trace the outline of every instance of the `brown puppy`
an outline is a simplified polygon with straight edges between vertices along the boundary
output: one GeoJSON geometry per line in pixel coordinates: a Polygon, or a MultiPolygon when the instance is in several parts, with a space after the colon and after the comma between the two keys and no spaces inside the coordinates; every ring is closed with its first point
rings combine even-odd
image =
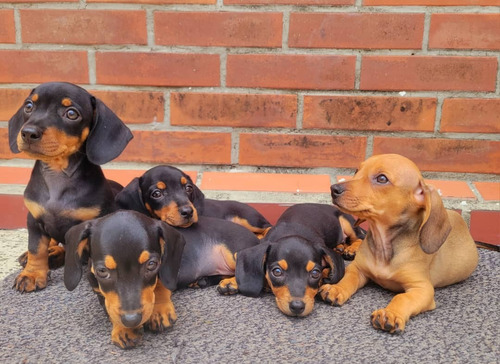
{"type": "Polygon", "coordinates": [[[342,305],[360,288],[370,280],[391,291],[402,292],[394,297],[387,307],[374,311],[370,317],[374,327],[391,333],[403,331],[410,317],[435,308],[434,288],[450,285],[466,279],[476,268],[478,260],[478,252],[465,222],[458,213],[445,209],[438,193],[433,187],[426,185],[417,166],[407,158],[393,154],[373,156],[362,163],[352,180],[331,186],[333,202],[343,211],[357,216],[368,221],[370,225],[366,238],[362,243],[353,262],[346,269],[345,277],[336,285],[322,285],[320,292],[322,299],[334,305],[342,305]]]}

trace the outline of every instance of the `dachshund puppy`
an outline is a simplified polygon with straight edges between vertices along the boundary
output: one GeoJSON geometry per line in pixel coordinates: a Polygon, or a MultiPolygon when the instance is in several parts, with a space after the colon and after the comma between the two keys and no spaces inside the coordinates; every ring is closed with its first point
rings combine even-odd
{"type": "Polygon", "coordinates": [[[343,224],[350,224],[340,211],[332,206],[319,204],[305,203],[291,206],[285,211],[260,244],[237,253],[235,277],[223,280],[219,284],[218,289],[221,294],[234,294],[238,292],[250,296],[258,296],[264,287],[265,281],[275,296],[278,307],[284,314],[292,316],[305,316],[311,313],[318,290],[324,283],[334,283],[339,281],[344,273],[344,262],[341,256],[332,249],[343,241],[343,224]]]}
{"type": "Polygon", "coordinates": [[[373,311],[371,318],[372,325],[376,328],[393,333],[403,332],[410,317],[435,308],[434,288],[447,286],[462,281],[471,275],[478,263],[478,252],[465,222],[458,213],[445,209],[438,193],[434,188],[426,184],[417,166],[410,160],[400,155],[389,154],[374,156],[363,162],[355,174],[352,180],[331,186],[333,202],[343,211],[357,216],[368,221],[371,226],[352,263],[348,266],[344,277],[338,284],[332,285],[328,284],[321,287],[320,294],[325,301],[335,305],[343,305],[353,294],[370,280],[387,289],[399,293],[391,301],[387,307],[373,311]]]}
{"type": "Polygon", "coordinates": [[[205,199],[204,194],[192,181],[189,175],[174,167],[165,165],[152,167],[140,177],[133,180],[116,196],[116,201],[121,208],[135,210],[160,219],[173,226],[187,227],[196,222],[199,215],[214,217],[231,221],[240,224],[256,234],[264,236],[271,225],[260,213],[250,206],[236,201],[221,201],[205,199]]]}
{"type": "Polygon", "coordinates": [[[65,242],[64,237],[68,229],[81,222],[110,213],[115,209],[114,195],[122,186],[106,180],[99,165],[103,164],[117,157],[124,149],[132,137],[131,132],[119,118],[103,103],[78,86],[67,83],[45,83],[35,88],[26,99],[24,104],[10,120],[8,128],[10,149],[14,153],[22,153],[36,160],[31,177],[24,193],[24,201],[28,211],[28,252],[19,259],[25,263],[25,267],[15,280],[14,287],[21,292],[29,292],[46,288],[49,269],[49,260],[54,263],[50,265],[52,269],[63,264],[64,248],[57,245],[65,242]]]}
{"type": "Polygon", "coordinates": [[[181,258],[185,242],[181,234],[165,223],[148,217],[133,211],[118,211],[106,216],[81,223],[69,229],[64,238],[67,244],[66,257],[66,264],[64,268],[64,283],[69,291],[75,289],[82,277],[82,262],[88,258],[89,271],[88,276],[90,283],[106,311],[113,326],[111,336],[112,342],[122,348],[130,348],[136,346],[141,340],[144,326],[157,333],[171,327],[177,318],[170,294],[176,287],[181,258]]]}

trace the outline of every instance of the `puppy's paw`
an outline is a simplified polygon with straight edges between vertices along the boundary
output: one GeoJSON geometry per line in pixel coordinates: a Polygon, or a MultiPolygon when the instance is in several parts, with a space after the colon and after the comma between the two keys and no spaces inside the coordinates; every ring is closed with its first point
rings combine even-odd
{"type": "Polygon", "coordinates": [[[26,251],[20,255],[17,259],[18,263],[24,268],[25,268],[28,260],[28,251],[26,251]]]}
{"type": "Polygon", "coordinates": [[[49,268],[53,270],[57,269],[63,266],[64,266],[65,258],[65,248],[62,246],[57,245],[53,245],[48,248],[49,260],[49,268]]]}
{"type": "Polygon", "coordinates": [[[371,315],[371,321],[373,326],[378,329],[392,333],[400,333],[404,331],[405,325],[405,319],[394,312],[384,308],[374,311],[371,315]]]}
{"type": "Polygon", "coordinates": [[[319,289],[319,293],[321,297],[325,302],[334,306],[341,306],[346,302],[349,297],[339,285],[323,284],[319,289]]]}
{"type": "Polygon", "coordinates": [[[22,293],[27,292],[31,292],[43,289],[47,286],[48,271],[40,270],[28,271],[25,269],[19,274],[15,280],[13,287],[17,290],[22,293]]]}
{"type": "Polygon", "coordinates": [[[149,330],[155,332],[162,332],[168,329],[170,329],[177,319],[177,316],[173,305],[170,301],[170,303],[159,304],[155,305],[153,312],[150,319],[146,325],[149,330]]]}
{"type": "Polygon", "coordinates": [[[220,294],[227,295],[232,295],[238,293],[238,287],[235,276],[230,278],[224,279],[220,281],[219,286],[218,284],[217,289],[220,294]]]}
{"type": "Polygon", "coordinates": [[[132,348],[136,346],[141,342],[143,333],[143,328],[137,328],[131,329],[133,328],[118,327],[114,326],[112,331],[111,338],[112,342],[123,349],[128,349],[132,348]]]}

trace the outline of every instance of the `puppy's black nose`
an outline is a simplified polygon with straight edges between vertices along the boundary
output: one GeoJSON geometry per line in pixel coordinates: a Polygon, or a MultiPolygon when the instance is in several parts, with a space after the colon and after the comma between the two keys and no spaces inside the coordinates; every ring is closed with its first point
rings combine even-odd
{"type": "Polygon", "coordinates": [[[129,313],[121,315],[121,320],[124,326],[128,327],[129,328],[133,328],[137,326],[141,323],[142,318],[142,314],[140,313],[129,313]]]}
{"type": "Polygon", "coordinates": [[[331,186],[331,194],[334,198],[334,196],[338,196],[342,194],[345,190],[344,185],[342,184],[335,184],[331,186]]]}
{"type": "Polygon", "coordinates": [[[24,142],[29,143],[38,141],[41,137],[42,136],[42,132],[39,128],[32,126],[25,126],[21,131],[21,136],[24,142]]]}
{"type": "Polygon", "coordinates": [[[301,314],[304,310],[305,309],[305,305],[303,301],[299,300],[295,300],[291,302],[290,301],[289,307],[292,313],[297,315],[301,314]]]}
{"type": "Polygon", "coordinates": [[[191,218],[193,215],[193,209],[191,206],[187,205],[180,207],[179,210],[180,215],[184,218],[191,218]]]}

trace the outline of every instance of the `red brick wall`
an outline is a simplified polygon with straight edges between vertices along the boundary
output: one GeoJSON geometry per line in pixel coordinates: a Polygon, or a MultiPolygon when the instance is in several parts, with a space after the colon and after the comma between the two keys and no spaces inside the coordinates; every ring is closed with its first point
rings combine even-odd
{"type": "Polygon", "coordinates": [[[23,158],[10,153],[7,142],[7,122],[32,87],[42,82],[57,80],[81,84],[106,103],[132,127],[135,138],[117,162],[168,163],[194,165],[239,165],[250,171],[263,167],[331,170],[344,168],[347,174],[371,154],[394,152],[411,157],[425,172],[444,172],[444,177],[491,181],[500,170],[500,102],[499,69],[500,27],[499,0],[115,0],[0,0],[0,142],[0,159],[23,158]]]}

